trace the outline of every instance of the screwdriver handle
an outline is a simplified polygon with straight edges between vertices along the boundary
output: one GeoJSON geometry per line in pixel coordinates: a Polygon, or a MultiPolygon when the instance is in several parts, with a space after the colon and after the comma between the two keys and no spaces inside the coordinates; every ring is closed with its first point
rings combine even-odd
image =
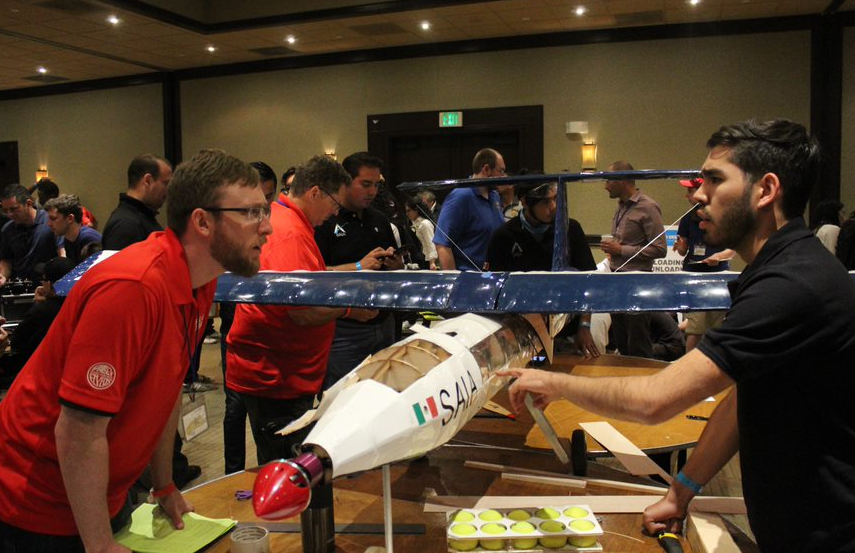
{"type": "Polygon", "coordinates": [[[678,538],[675,534],[663,532],[658,534],[657,538],[662,548],[668,553],[683,553],[683,548],[678,538]]]}

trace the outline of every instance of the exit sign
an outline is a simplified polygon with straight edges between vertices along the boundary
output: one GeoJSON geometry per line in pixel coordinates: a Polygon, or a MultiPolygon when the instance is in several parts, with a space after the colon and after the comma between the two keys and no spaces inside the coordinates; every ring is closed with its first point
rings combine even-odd
{"type": "Polygon", "coordinates": [[[461,111],[453,111],[451,112],[439,112],[439,128],[454,127],[463,127],[463,117],[461,111]]]}

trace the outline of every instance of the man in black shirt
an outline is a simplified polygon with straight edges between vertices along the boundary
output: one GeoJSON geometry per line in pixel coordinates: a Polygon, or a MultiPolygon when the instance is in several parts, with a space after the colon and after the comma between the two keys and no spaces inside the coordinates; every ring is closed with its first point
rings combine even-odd
{"type": "MultiPolygon", "coordinates": [[[[512,218],[493,233],[488,247],[487,260],[489,271],[552,271],[554,240],[554,223],[556,210],[557,182],[517,185],[516,189],[522,203],[523,211],[519,216],[512,218]]],[[[567,262],[574,270],[596,271],[596,264],[580,224],[575,219],[569,218],[567,236],[567,262]]],[[[591,313],[581,314],[578,321],[573,320],[568,330],[575,333],[576,345],[584,355],[596,357],[600,355],[600,346],[605,347],[604,342],[598,347],[591,333],[591,313]]],[[[607,342],[607,336],[599,341],[607,342]]]]}
{"type": "Polygon", "coordinates": [[[156,218],[159,208],[165,203],[167,188],[172,176],[172,166],[168,161],[161,157],[150,154],[141,154],[134,158],[128,167],[128,192],[120,194],[118,206],[111,214],[104,228],[102,245],[106,250],[120,250],[132,244],[145,240],[151,232],[164,230],[156,218]]]}
{"type": "MultiPolygon", "coordinates": [[[[119,250],[146,239],[151,232],[162,231],[163,227],[156,219],[159,209],[166,200],[167,189],[173,172],[170,162],[163,158],[152,154],[140,154],[133,159],[128,168],[128,192],[120,194],[118,206],[111,214],[105,226],[102,236],[102,245],[105,250],[119,250]]],[[[173,461],[173,474],[179,488],[201,475],[201,468],[197,465],[190,465],[188,459],[181,451],[183,442],[177,431],[174,438],[173,461]]],[[[198,351],[193,363],[198,367],[198,351]]]]}
{"type": "Polygon", "coordinates": [[[751,121],[720,128],[707,142],[710,152],[702,168],[704,182],[693,197],[703,207],[698,211],[707,244],[735,249],[749,265],[730,286],[732,304],[721,327],[708,331],[696,348],[652,377],[590,378],[528,370],[513,370],[506,373],[518,377],[510,392],[512,403],[519,409],[527,392],[532,393],[539,407],[562,396],[583,408],[608,416],[649,423],[664,421],[707,397],[736,385],[714,412],[694,452],[662,500],[645,510],[645,527],[651,532],[679,530],[693,496],[739,450],[745,500],[752,529],[762,552],[830,552],[855,551],[855,414],[850,394],[855,387],[855,285],[842,266],[807,229],[802,215],[819,172],[818,144],[800,125],[782,119],[763,123],[751,121]]]}
{"type": "MultiPolygon", "coordinates": [[[[402,256],[394,254],[396,243],[390,222],[382,212],[370,207],[382,180],[383,161],[367,152],[358,152],[348,156],[341,164],[352,177],[352,182],[346,186],[342,204],[338,213],[316,228],[315,239],[328,269],[342,271],[403,269],[402,256]]],[[[391,312],[382,312],[375,318],[365,322],[341,319],[336,322],[336,330],[327,367],[324,389],[328,388],[359,364],[364,358],[393,343],[395,332],[395,322],[391,312]]]]}

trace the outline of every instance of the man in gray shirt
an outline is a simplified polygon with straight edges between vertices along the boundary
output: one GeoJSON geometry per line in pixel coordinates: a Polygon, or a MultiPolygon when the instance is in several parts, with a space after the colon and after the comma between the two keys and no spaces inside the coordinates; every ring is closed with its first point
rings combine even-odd
{"type": "MultiPolygon", "coordinates": [[[[609,255],[609,265],[612,272],[639,271],[651,272],[655,259],[665,257],[668,252],[659,204],[636,188],[635,180],[607,180],[605,187],[611,198],[619,200],[613,219],[611,228],[612,238],[601,243],[602,250],[609,255]]],[[[650,315],[646,313],[630,314],[612,314],[613,339],[621,354],[652,358],[653,352],[650,336],[650,315]]],[[[628,161],[617,161],[609,167],[608,171],[633,171],[633,167],[628,161]]]]}

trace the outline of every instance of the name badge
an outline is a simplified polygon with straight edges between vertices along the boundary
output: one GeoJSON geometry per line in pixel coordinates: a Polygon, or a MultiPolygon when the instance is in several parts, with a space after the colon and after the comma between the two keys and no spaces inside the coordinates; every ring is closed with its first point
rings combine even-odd
{"type": "Polygon", "coordinates": [[[695,245],[693,249],[693,255],[696,256],[705,256],[705,245],[695,245]]]}

